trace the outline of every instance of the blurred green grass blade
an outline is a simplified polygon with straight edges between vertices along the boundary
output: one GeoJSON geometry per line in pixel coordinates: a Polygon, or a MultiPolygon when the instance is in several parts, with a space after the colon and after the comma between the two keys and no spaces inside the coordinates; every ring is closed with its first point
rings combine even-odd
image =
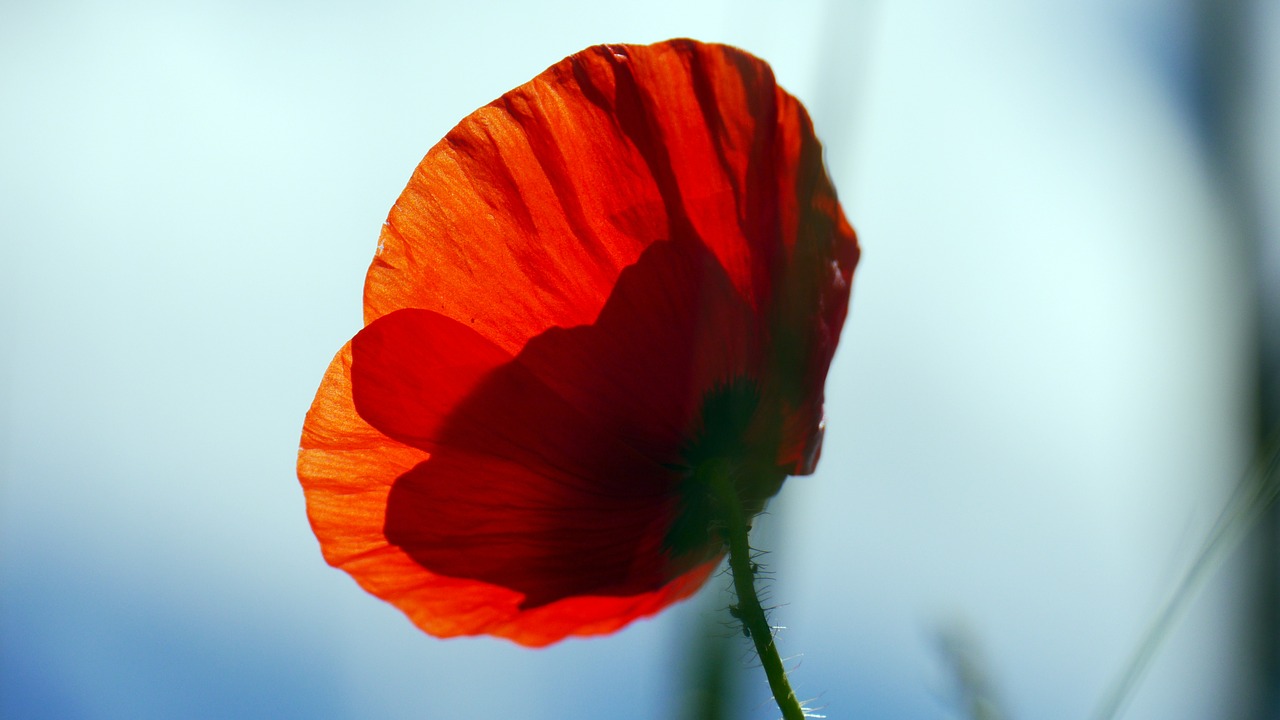
{"type": "Polygon", "coordinates": [[[1154,618],[1129,662],[1093,715],[1094,720],[1112,720],[1120,716],[1158,649],[1197,591],[1222,564],[1227,556],[1259,521],[1280,496],[1280,433],[1276,433],[1262,446],[1249,472],[1233,493],[1192,564],[1154,618]]]}
{"type": "Polygon", "coordinates": [[[987,673],[986,666],[976,640],[968,627],[958,622],[944,626],[938,633],[937,640],[943,661],[952,674],[961,714],[970,720],[1003,720],[1006,716],[1001,707],[987,673]]]}
{"type": "Polygon", "coordinates": [[[741,666],[737,630],[725,620],[731,599],[724,587],[701,598],[702,610],[699,621],[688,640],[684,653],[686,660],[682,675],[681,703],[679,716],[681,720],[728,720],[732,717],[738,685],[738,676],[741,666]]]}

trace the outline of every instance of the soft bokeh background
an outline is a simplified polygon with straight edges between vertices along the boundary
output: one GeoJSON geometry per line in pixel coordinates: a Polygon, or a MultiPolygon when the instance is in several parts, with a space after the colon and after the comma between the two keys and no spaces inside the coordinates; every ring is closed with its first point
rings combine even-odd
{"type": "MultiPolygon", "coordinates": [[[[1257,345],[1256,263],[1280,263],[1248,241],[1207,131],[1197,14],[1190,3],[1139,0],[1066,2],[650,2],[624,7],[571,1],[514,4],[230,2],[52,2],[0,6],[0,717],[11,718],[646,718],[679,716],[696,648],[723,607],[719,579],[699,598],[614,636],[532,651],[493,639],[433,640],[322,561],[306,521],[293,463],[303,414],[331,356],[361,325],[360,289],[381,222],[420,156],[462,116],[585,45],[689,36],[739,45],[771,61],[782,83],[810,107],[838,190],[865,246],[850,319],[828,382],[830,429],[819,474],[789,482],[760,531],[772,555],[783,654],[798,654],[792,683],[831,717],[964,718],[966,710],[942,636],[963,638],[964,667],[978,667],[1009,717],[1087,718],[1198,547],[1252,453],[1257,345]]],[[[1276,629],[1259,619],[1259,550],[1247,546],[1193,601],[1131,704],[1129,718],[1261,718],[1271,682],[1259,671],[1276,629]]],[[[1242,77],[1231,131],[1257,192],[1252,235],[1274,238],[1280,161],[1280,10],[1265,0],[1245,7],[1246,33],[1232,40],[1254,74],[1242,77]]],[[[777,716],[743,643],[729,653],[740,676],[735,717],[777,716]]]]}

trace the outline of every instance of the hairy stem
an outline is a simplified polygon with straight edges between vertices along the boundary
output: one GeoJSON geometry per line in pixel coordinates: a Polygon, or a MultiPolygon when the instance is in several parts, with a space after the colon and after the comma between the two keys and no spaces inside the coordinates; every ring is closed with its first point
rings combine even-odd
{"type": "Polygon", "coordinates": [[[755,589],[756,568],[752,559],[748,536],[749,528],[727,463],[716,463],[709,473],[724,538],[729,548],[730,567],[738,603],[733,613],[742,623],[745,631],[753,641],[774,698],[782,713],[784,720],[804,720],[805,713],[788,681],[785,668],[776,648],[772,629],[767,620],[755,589]]]}

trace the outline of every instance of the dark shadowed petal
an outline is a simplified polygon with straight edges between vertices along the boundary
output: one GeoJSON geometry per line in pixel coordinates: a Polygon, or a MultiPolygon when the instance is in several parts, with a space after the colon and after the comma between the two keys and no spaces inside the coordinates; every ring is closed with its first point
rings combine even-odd
{"type": "Polygon", "coordinates": [[[472,578],[521,592],[526,609],[576,595],[631,595],[652,591],[721,552],[704,523],[701,535],[672,545],[672,527],[685,510],[679,486],[687,472],[689,444],[699,431],[707,394],[760,373],[758,340],[752,336],[752,316],[713,257],[700,244],[667,242],[651,245],[637,264],[625,270],[596,324],[570,329],[553,329],[530,341],[519,355],[478,378],[486,359],[501,360],[502,352],[468,328],[430,311],[402,310],[383,316],[354,340],[354,403],[364,418],[391,437],[432,452],[430,459],[398,478],[388,501],[386,537],[435,574],[472,578]]]}
{"type": "Polygon", "coordinates": [[[853,271],[861,254],[854,231],[844,216],[821,162],[821,148],[801,107],[791,100],[801,118],[797,126],[786,126],[797,135],[783,144],[797,153],[796,159],[783,165],[795,173],[779,190],[794,193],[794,238],[787,252],[787,261],[776,266],[774,284],[776,297],[769,317],[773,341],[770,377],[775,380],[786,429],[778,454],[778,464],[794,475],[813,473],[822,442],[823,396],[826,376],[848,311],[853,271]]]}
{"type": "Polygon", "coordinates": [[[658,466],[618,441],[610,428],[586,417],[515,358],[508,356],[474,331],[432,311],[405,309],[380,318],[360,332],[352,342],[352,386],[355,406],[361,416],[381,432],[405,444],[434,453],[445,447],[491,455],[549,473],[566,473],[591,486],[612,482],[620,468],[631,468],[616,480],[619,484],[633,476],[644,476],[658,466]]]}
{"type": "Polygon", "coordinates": [[[700,242],[671,241],[653,244],[634,265],[623,272],[597,321],[590,326],[568,329],[554,328],[530,341],[517,360],[599,426],[663,466],[681,465],[689,443],[701,428],[703,404],[709,391],[740,381],[758,382],[764,371],[764,349],[768,341],[750,306],[740,297],[714,256],[700,242]]]}
{"type": "Polygon", "coordinates": [[[307,501],[308,514],[327,562],[348,572],[365,590],[398,606],[424,631],[442,637],[483,633],[506,637],[526,645],[545,645],[571,635],[589,635],[612,632],[638,618],[650,615],[697,590],[717,565],[718,557],[688,570],[660,588],[627,596],[573,597],[534,608],[520,608],[525,599],[518,591],[469,578],[437,575],[386,539],[388,499],[395,482],[429,458],[426,452],[391,439],[366,423],[355,410],[351,382],[352,353],[348,344],[331,363],[308,416],[301,443],[298,467],[307,501]]]}

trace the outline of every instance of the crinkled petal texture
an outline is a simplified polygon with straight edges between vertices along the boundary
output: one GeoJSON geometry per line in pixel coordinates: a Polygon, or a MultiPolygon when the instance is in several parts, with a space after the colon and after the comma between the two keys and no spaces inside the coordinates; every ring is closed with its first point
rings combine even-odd
{"type": "Polygon", "coordinates": [[[695,592],[719,563],[722,546],[707,524],[706,500],[690,482],[696,464],[720,453],[762,469],[763,481],[738,487],[747,511],[757,512],[785,475],[811,473],[820,448],[825,377],[844,321],[858,247],[822,166],[821,151],[803,107],[776,85],[767,64],[734,48],[676,40],[649,46],[599,46],[571,56],[463,121],[423,159],[388,218],[365,287],[366,326],[333,360],[305,422],[298,468],[311,521],[326,558],[433,635],[493,634],[531,645],[613,631],[695,592]]]}

